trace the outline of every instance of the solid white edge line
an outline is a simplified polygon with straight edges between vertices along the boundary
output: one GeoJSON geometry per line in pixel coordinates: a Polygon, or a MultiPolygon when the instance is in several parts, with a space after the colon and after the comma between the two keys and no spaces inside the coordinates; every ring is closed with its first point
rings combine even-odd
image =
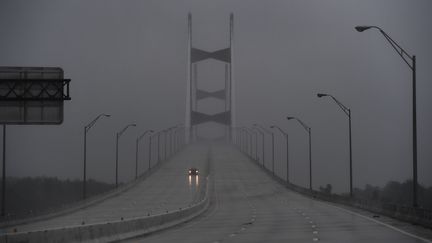
{"type": "Polygon", "coordinates": [[[365,219],[376,223],[382,225],[386,227],[394,230],[407,236],[409,236],[416,239],[421,240],[425,242],[432,243],[432,241],[428,239],[412,234],[396,227],[385,223],[368,217],[363,215],[341,207],[333,205],[327,202],[319,201],[320,202],[324,204],[326,204],[330,206],[346,212],[360,217],[365,219]]]}

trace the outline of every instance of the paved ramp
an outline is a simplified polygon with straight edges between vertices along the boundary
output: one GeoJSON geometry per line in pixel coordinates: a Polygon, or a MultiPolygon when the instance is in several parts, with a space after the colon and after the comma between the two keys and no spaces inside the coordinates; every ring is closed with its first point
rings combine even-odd
{"type": "Polygon", "coordinates": [[[115,221],[122,219],[126,220],[134,218],[163,213],[185,207],[197,201],[200,195],[202,182],[206,176],[190,177],[186,174],[189,167],[195,167],[201,169],[204,175],[207,165],[208,145],[191,145],[182,151],[173,158],[165,163],[152,175],[125,192],[101,202],[65,215],[58,217],[28,224],[15,226],[5,229],[6,232],[12,232],[15,228],[19,232],[28,232],[62,228],[82,225],[83,221],[87,225],[115,221]]]}
{"type": "Polygon", "coordinates": [[[374,220],[371,214],[362,215],[334,205],[314,200],[289,191],[281,185],[277,183],[265,173],[234,148],[229,146],[212,146],[212,175],[215,179],[214,183],[215,187],[210,208],[205,214],[190,222],[168,230],[133,239],[125,242],[214,242],[255,242],[259,243],[268,242],[339,242],[344,243],[359,242],[376,243],[389,242],[395,243],[432,242],[425,239],[429,231],[415,227],[410,230],[400,230],[410,225],[388,219],[386,223],[374,220]],[[426,234],[422,237],[408,232],[418,230],[419,235],[426,234]]]}

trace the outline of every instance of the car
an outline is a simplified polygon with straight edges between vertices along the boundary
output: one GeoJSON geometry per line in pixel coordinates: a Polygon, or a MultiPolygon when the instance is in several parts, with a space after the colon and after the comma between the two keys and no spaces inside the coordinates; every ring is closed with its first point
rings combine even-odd
{"type": "Polygon", "coordinates": [[[191,175],[198,175],[199,173],[198,169],[194,168],[190,168],[188,171],[188,174],[191,175]]]}

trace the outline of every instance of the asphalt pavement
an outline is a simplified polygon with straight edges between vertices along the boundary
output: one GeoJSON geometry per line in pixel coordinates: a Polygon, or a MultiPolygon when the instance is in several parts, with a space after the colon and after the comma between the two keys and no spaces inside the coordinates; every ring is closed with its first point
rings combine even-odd
{"type": "Polygon", "coordinates": [[[282,185],[278,183],[245,156],[232,146],[226,145],[213,145],[211,150],[212,158],[212,168],[211,172],[214,182],[214,188],[210,208],[201,216],[191,221],[169,229],[125,241],[123,242],[201,242],[217,243],[222,242],[340,242],[360,242],[375,243],[390,242],[395,243],[432,242],[425,237],[430,230],[408,226],[408,224],[389,219],[382,221],[375,220],[370,213],[363,213],[333,204],[315,200],[288,190],[282,185]],[[405,230],[406,226],[412,230],[405,230]],[[416,230],[421,233],[415,234],[416,230]]]}

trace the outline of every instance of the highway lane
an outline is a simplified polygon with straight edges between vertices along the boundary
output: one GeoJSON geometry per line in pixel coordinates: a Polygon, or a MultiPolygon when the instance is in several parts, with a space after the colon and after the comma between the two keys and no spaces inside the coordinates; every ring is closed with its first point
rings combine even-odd
{"type": "Polygon", "coordinates": [[[191,145],[179,153],[170,160],[165,163],[152,175],[128,190],[116,196],[101,202],[68,214],[50,219],[32,223],[5,228],[4,232],[12,232],[15,228],[19,232],[24,232],[60,228],[81,225],[82,223],[89,224],[107,222],[123,218],[125,220],[132,218],[145,216],[150,213],[152,215],[186,207],[194,202],[198,199],[201,186],[205,176],[193,177],[188,177],[187,172],[188,168],[195,167],[201,170],[202,174],[205,174],[208,152],[208,146],[204,145],[191,145]]]}
{"type": "MultiPolygon", "coordinates": [[[[426,242],[431,242],[383,223],[376,221],[369,216],[364,216],[335,205],[314,200],[289,191],[270,177],[233,147],[221,145],[212,145],[212,174],[214,181],[214,191],[210,208],[205,214],[196,219],[173,228],[132,239],[124,242],[232,242],[370,242],[395,242],[399,243],[426,242]]],[[[399,222],[394,222],[395,226],[404,224],[399,222]]]]}

